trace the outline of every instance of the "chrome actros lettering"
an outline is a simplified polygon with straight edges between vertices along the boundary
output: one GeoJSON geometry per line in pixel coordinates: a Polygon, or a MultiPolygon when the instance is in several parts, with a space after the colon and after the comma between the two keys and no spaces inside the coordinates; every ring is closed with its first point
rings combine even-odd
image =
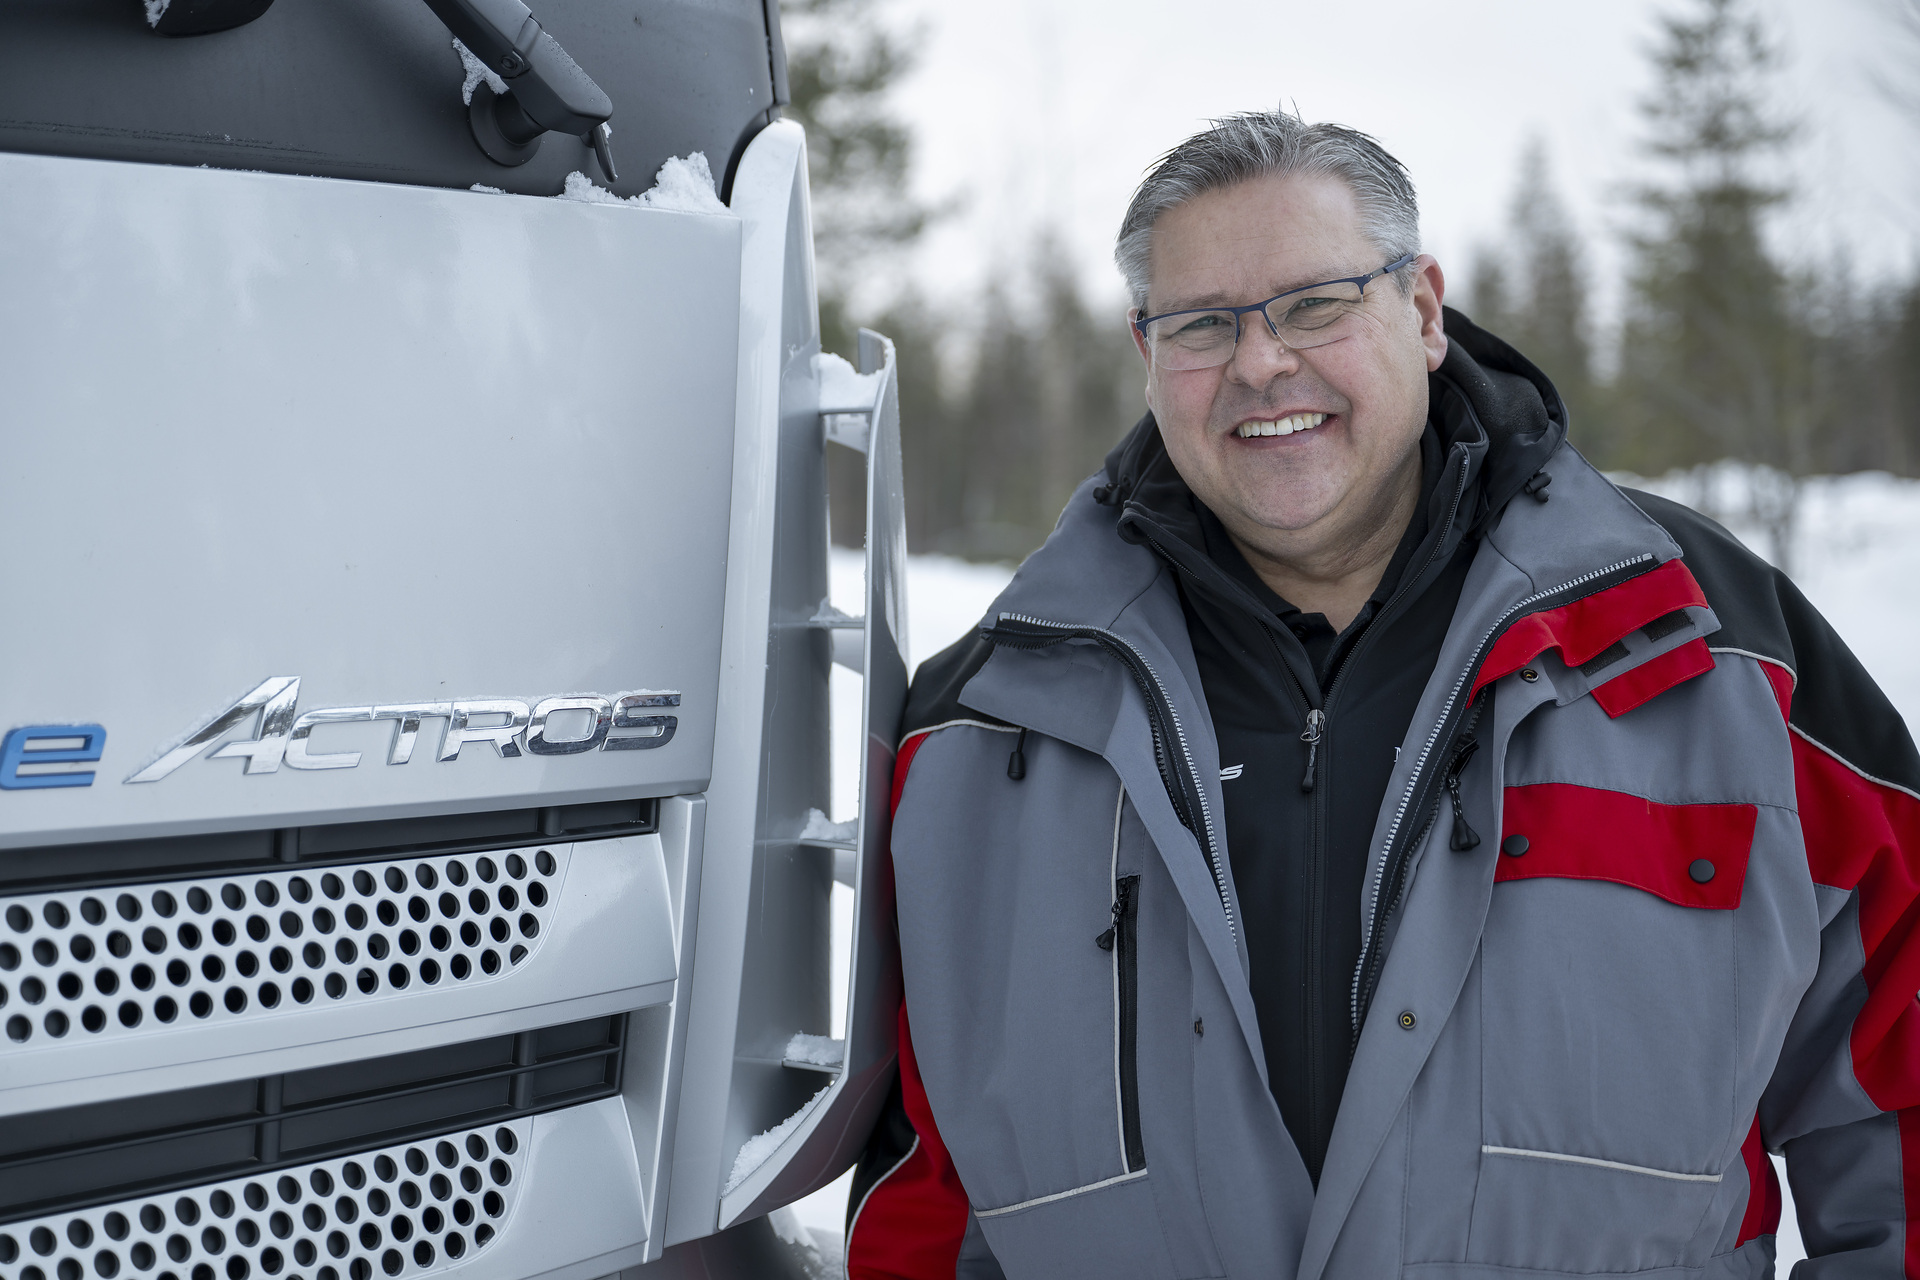
{"type": "Polygon", "coordinates": [[[593,693],[554,695],[531,704],[511,697],[320,708],[298,713],[299,676],[271,677],[159,753],[153,761],[124,780],[129,783],[157,782],[198,756],[244,759],[246,775],[276,773],[282,764],[298,770],[352,769],[362,763],[360,751],[314,751],[310,744],[315,728],[324,725],[390,720],[395,724],[386,764],[403,766],[411,760],[423,723],[437,719],[443,726],[437,758],[441,763],[458,759],[464,746],[489,745],[499,757],[571,755],[591,751],[645,750],[664,746],[676,734],[677,716],[658,710],[681,706],[678,691],[637,691],[608,697],[593,693]],[[253,739],[220,741],[255,716],[253,739]]]}

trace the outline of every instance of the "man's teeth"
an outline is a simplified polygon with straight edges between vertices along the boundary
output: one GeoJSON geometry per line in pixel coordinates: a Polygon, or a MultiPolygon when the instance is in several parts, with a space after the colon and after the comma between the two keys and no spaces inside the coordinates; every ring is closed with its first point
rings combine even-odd
{"type": "Polygon", "coordinates": [[[1243,438],[1262,436],[1287,435],[1317,427],[1329,415],[1322,413],[1304,413],[1273,421],[1254,421],[1241,424],[1236,433],[1243,438]]]}

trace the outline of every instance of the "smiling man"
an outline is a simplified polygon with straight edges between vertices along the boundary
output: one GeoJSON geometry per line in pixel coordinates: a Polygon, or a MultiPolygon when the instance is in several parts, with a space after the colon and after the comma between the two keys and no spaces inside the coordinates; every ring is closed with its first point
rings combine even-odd
{"type": "Polygon", "coordinates": [[[1920,855],[1920,760],[1899,717],[1794,586],[1701,516],[1609,483],[1568,446],[1563,401],[1522,355],[1443,306],[1445,277],[1419,246],[1415,193],[1401,165],[1364,134],[1271,112],[1225,119],[1167,154],[1138,190],[1117,242],[1151,411],[1080,491],[972,637],[925,664],[915,680],[896,771],[893,839],[904,985],[899,1079],[861,1165],[850,1208],[849,1273],[864,1277],[1326,1277],[1763,1276],[1781,1203],[1767,1151],[1786,1152],[1807,1247],[1831,1275],[1894,1277],[1920,1268],[1920,855]]]}

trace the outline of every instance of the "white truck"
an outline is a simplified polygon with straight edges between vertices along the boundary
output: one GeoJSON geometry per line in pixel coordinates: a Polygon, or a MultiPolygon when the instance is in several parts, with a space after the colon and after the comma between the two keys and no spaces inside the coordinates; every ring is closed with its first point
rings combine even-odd
{"type": "Polygon", "coordinates": [[[855,369],[819,352],[803,132],[778,114],[787,90],[774,0],[473,0],[3,0],[0,31],[0,915],[0,1280],[382,1280],[804,1275],[821,1257],[765,1218],[853,1163],[889,1082],[896,973],[884,842],[894,734],[904,693],[904,537],[892,347],[864,333],[855,369]],[[864,616],[827,606],[827,446],[864,451],[868,518],[864,616]],[[861,803],[854,823],[829,823],[828,672],[836,661],[863,676],[861,803]],[[853,902],[836,994],[831,901],[838,883],[853,902]]]}

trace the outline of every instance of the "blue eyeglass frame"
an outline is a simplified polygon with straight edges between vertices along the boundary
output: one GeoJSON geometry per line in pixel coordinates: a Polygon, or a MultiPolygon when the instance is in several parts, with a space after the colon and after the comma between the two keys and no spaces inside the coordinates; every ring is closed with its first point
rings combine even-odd
{"type": "MultiPolygon", "coordinates": [[[[1282,298],[1339,283],[1355,283],[1359,288],[1363,297],[1367,284],[1380,277],[1398,270],[1412,263],[1419,255],[1417,250],[1364,275],[1323,281],[1283,292],[1260,303],[1236,307],[1218,306],[1191,308],[1142,317],[1132,322],[1135,329],[1139,331],[1143,340],[1147,339],[1145,329],[1148,324],[1182,315],[1225,312],[1233,315],[1236,327],[1235,336],[1236,345],[1241,335],[1241,317],[1252,312],[1265,313],[1266,308],[1282,298]]],[[[1269,316],[1268,325],[1270,333],[1277,338],[1278,334],[1269,316]]]]}

